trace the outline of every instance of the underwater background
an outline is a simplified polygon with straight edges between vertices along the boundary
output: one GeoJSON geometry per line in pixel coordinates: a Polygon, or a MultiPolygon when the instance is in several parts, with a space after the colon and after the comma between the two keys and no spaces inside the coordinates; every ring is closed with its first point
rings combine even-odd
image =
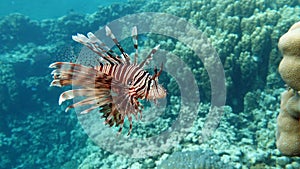
{"type": "MultiPolygon", "coordinates": [[[[280,110],[280,94],[286,89],[278,71],[278,66],[282,56],[277,47],[278,40],[294,23],[300,20],[300,0],[205,0],[179,1],[171,0],[161,1],[155,0],[91,1],[75,0],[71,2],[65,1],[35,1],[25,2],[20,0],[8,1],[0,0],[0,143],[0,168],[6,169],[15,168],[47,168],[54,169],[58,168],[67,169],[80,168],[84,169],[93,168],[200,168],[231,168],[244,169],[277,168],[300,169],[300,158],[283,156],[276,147],[276,118],[280,110]],[[82,46],[72,41],[71,36],[80,33],[94,32],[114,20],[127,15],[142,12],[161,12],[183,18],[205,34],[216,50],[224,67],[227,94],[224,112],[218,127],[209,140],[200,144],[198,140],[208,112],[210,108],[210,81],[202,63],[194,62],[196,55],[185,46],[173,39],[162,39],[158,36],[149,35],[138,40],[145,45],[152,43],[146,41],[152,41],[162,43],[161,48],[172,52],[178,56],[191,67],[194,75],[198,80],[198,85],[201,101],[196,118],[186,137],[171,149],[158,155],[145,158],[130,158],[107,151],[93,142],[84,131],[74,112],[65,112],[64,107],[58,106],[58,98],[63,89],[50,87],[51,78],[49,64],[56,61],[72,61],[82,46]]],[[[145,137],[168,127],[178,116],[176,109],[172,109],[170,113],[164,115],[151,126],[133,126],[133,132],[142,133],[145,137]]],[[[168,102],[179,103],[179,91],[175,81],[165,76],[159,79],[174,97],[168,96],[168,102]]],[[[117,133],[111,133],[112,138],[117,133]]],[[[147,114],[147,109],[142,113],[147,114]]]]}

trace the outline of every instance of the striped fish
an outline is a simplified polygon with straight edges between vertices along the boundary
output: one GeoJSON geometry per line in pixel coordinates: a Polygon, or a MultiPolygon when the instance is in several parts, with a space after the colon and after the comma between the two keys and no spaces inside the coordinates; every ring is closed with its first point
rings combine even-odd
{"type": "Polygon", "coordinates": [[[100,56],[97,59],[98,65],[89,67],[79,64],[67,62],[58,62],[52,63],[49,67],[54,69],[51,74],[53,75],[53,80],[50,85],[60,87],[71,85],[77,87],[70,90],[66,91],[61,94],[59,98],[59,105],[61,105],[64,101],[76,98],[83,98],[66,108],[66,111],[73,108],[79,108],[81,114],[85,114],[90,112],[93,110],[99,110],[105,120],[105,124],[112,126],[119,126],[119,133],[121,133],[126,116],[128,118],[130,125],[128,136],[132,129],[132,116],[133,114],[138,121],[138,115],[142,116],[142,111],[143,107],[139,101],[139,99],[143,99],[156,101],[156,99],[163,98],[166,96],[166,90],[157,82],[163,68],[163,63],[159,71],[156,67],[154,70],[154,75],[149,74],[143,67],[148,64],[159,47],[159,45],[153,48],[147,57],[141,62],[137,64],[138,53],[137,28],[133,26],[132,33],[132,37],[135,50],[133,63],[131,61],[129,56],[124,50],[112,32],[109,27],[105,26],[106,35],[110,37],[121,52],[121,55],[118,55],[92,33],[90,31],[86,36],[79,34],[72,36],[73,40],[86,46],[100,56]]]}

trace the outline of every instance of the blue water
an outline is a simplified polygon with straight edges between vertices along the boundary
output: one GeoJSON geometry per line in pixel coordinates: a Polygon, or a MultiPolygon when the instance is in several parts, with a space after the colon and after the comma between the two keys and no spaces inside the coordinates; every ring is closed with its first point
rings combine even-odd
{"type": "Polygon", "coordinates": [[[102,1],[94,0],[87,1],[83,0],[77,0],[73,1],[63,0],[55,0],[51,1],[47,0],[27,1],[19,0],[1,0],[0,3],[1,10],[0,12],[0,16],[4,16],[13,13],[20,13],[30,17],[30,18],[35,19],[41,20],[42,19],[57,18],[67,14],[73,12],[81,14],[92,13],[97,10],[99,6],[106,6],[115,3],[122,3],[127,1],[125,0],[100,0],[102,1]]]}
{"type": "Polygon", "coordinates": [[[300,21],[300,5],[298,0],[282,1],[238,0],[197,0],[185,1],[167,0],[163,1],[151,0],[75,0],[71,1],[61,0],[38,0],[34,1],[14,0],[0,0],[0,169],[30,169],[34,168],[57,169],[92,168],[114,169],[185,168],[229,168],[244,169],[279,168],[300,169],[300,158],[288,156],[278,150],[276,145],[277,117],[280,112],[281,94],[286,90],[285,83],[278,72],[278,66],[283,56],[277,45],[280,37],[287,32],[294,23],[300,21]],[[157,44],[161,45],[150,62],[144,69],[153,75],[157,66],[159,71],[163,62],[163,70],[157,81],[166,89],[167,97],[153,102],[139,99],[144,106],[142,119],[132,117],[132,132],[130,136],[126,136],[130,127],[128,118],[125,118],[122,134],[117,135],[120,126],[110,128],[108,125],[103,125],[103,119],[97,110],[80,116],[78,109],[65,112],[66,107],[72,104],[73,100],[58,104],[60,93],[74,88],[70,86],[61,88],[49,86],[53,79],[49,65],[54,62],[75,62],[90,67],[98,63],[100,57],[72,39],[72,35],[94,33],[118,54],[121,53],[111,39],[106,36],[105,25],[109,25],[122,46],[133,60],[135,51],[131,36],[132,26],[137,26],[138,36],[139,64],[157,44]]]}

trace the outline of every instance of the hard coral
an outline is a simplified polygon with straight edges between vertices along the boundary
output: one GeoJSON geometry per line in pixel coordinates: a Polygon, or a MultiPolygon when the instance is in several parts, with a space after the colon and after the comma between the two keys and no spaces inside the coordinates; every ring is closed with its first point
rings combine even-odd
{"type": "Polygon", "coordinates": [[[230,169],[234,168],[231,165],[223,163],[220,157],[211,150],[204,150],[200,149],[195,151],[180,152],[176,152],[172,154],[158,166],[156,167],[159,169],[173,169],[177,168],[200,169],[206,169],[208,168],[213,169],[217,169],[221,168],[226,169],[230,169]]]}
{"type": "Polygon", "coordinates": [[[299,74],[300,68],[300,22],[299,22],[297,23],[296,23],[290,28],[288,32],[281,37],[279,41],[278,46],[281,51],[283,55],[283,58],[279,66],[279,72],[282,78],[287,84],[288,85],[295,90],[300,91],[300,72],[299,74]]]}
{"type": "Polygon", "coordinates": [[[293,25],[286,34],[281,37],[279,41],[278,46],[284,56],[279,66],[279,72],[282,78],[287,84],[291,89],[282,93],[279,117],[277,119],[277,127],[276,144],[281,153],[285,155],[296,156],[300,156],[300,97],[299,95],[300,87],[300,32],[300,22],[293,25]]]}
{"type": "Polygon", "coordinates": [[[280,151],[282,154],[291,156],[300,155],[300,121],[299,123],[300,109],[298,105],[298,111],[296,108],[297,104],[300,104],[299,96],[294,94],[292,90],[290,90],[282,93],[281,104],[281,110],[279,115],[277,119],[277,124],[276,143],[277,147],[280,151]]]}

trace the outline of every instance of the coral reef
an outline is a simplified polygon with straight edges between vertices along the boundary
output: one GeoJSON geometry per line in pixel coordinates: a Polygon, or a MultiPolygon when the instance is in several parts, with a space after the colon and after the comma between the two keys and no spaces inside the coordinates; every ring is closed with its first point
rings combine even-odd
{"type": "Polygon", "coordinates": [[[30,20],[30,18],[25,16],[21,14],[13,14],[6,16],[1,19],[0,24],[1,29],[0,32],[0,40],[1,44],[0,51],[5,52],[3,51],[8,51],[13,48],[19,45],[24,45],[27,43],[34,43],[39,44],[44,43],[46,39],[45,38],[44,33],[40,26],[38,22],[30,20]]]}
{"type": "MultiPolygon", "coordinates": [[[[300,158],[282,156],[276,148],[275,139],[276,117],[279,111],[279,99],[283,84],[276,70],[281,58],[278,57],[280,52],[276,47],[279,37],[289,29],[289,25],[299,20],[300,12],[298,0],[283,1],[243,0],[238,1],[232,0],[220,1],[216,0],[190,1],[178,1],[174,0],[160,1],[131,1],[121,5],[117,4],[105,7],[99,7],[98,11],[92,14],[81,15],[72,13],[57,19],[51,19],[36,21],[20,14],[14,14],[1,18],[0,25],[0,112],[0,168],[78,168],[154,168],[160,165],[173,152],[195,151],[200,149],[214,151],[222,162],[239,169],[264,167],[269,168],[300,168],[300,158]],[[228,94],[228,105],[224,109],[224,114],[218,127],[211,139],[199,145],[199,139],[210,105],[201,103],[197,112],[198,116],[184,139],[174,146],[172,141],[166,142],[167,146],[175,148],[152,157],[141,159],[133,159],[110,153],[94,144],[86,135],[79,124],[74,111],[67,115],[57,105],[57,97],[60,91],[48,88],[50,78],[48,64],[54,61],[68,61],[73,59],[73,49],[77,53],[80,49],[71,41],[71,35],[79,32],[83,33],[93,31],[117,18],[139,12],[163,12],[181,17],[194,24],[199,30],[204,32],[217,50],[225,69],[228,94]]],[[[191,69],[198,81],[198,86],[201,93],[201,102],[210,102],[210,80],[202,62],[195,62],[196,55],[187,46],[173,39],[157,35],[145,36],[141,38],[145,46],[161,43],[161,48],[179,56],[191,69]]],[[[172,110],[163,114],[157,119],[147,123],[137,124],[140,128],[132,133],[134,137],[149,137],[159,134],[170,126],[179,115],[180,106],[174,106],[172,110]]],[[[165,86],[177,97],[169,97],[168,103],[175,105],[180,103],[178,96],[180,92],[175,80],[163,75],[165,86]]],[[[287,96],[292,98],[287,104],[295,105],[298,100],[288,91],[287,96]]],[[[299,108],[289,105],[285,112],[293,112],[299,108]]],[[[173,29],[165,28],[165,32],[173,29]]]]}
{"type": "Polygon", "coordinates": [[[157,167],[159,169],[170,169],[179,168],[200,169],[204,169],[208,168],[213,169],[217,169],[221,168],[226,169],[232,169],[233,167],[226,164],[222,162],[220,157],[212,151],[210,150],[201,150],[201,149],[196,151],[176,152],[172,154],[157,167]]]}
{"type": "Polygon", "coordinates": [[[0,25],[0,81],[0,113],[1,122],[0,127],[0,155],[1,157],[0,168],[57,168],[61,166],[77,166],[71,168],[76,168],[86,155],[88,151],[85,147],[87,137],[81,129],[75,114],[65,114],[57,105],[57,96],[61,93],[57,90],[48,88],[50,80],[48,67],[51,62],[59,60],[62,61],[69,61],[74,60],[74,53],[78,49],[72,45],[71,35],[80,32],[96,31],[99,27],[114,19],[133,12],[140,6],[127,4],[123,6],[115,4],[110,6],[102,7],[92,15],[81,15],[72,13],[57,19],[50,19],[38,21],[32,20],[28,17],[21,14],[12,14],[1,18],[0,25]],[[104,16],[108,14],[114,17],[104,16]]]}
{"type": "Polygon", "coordinates": [[[279,115],[277,119],[277,126],[276,143],[277,147],[280,151],[282,153],[285,155],[295,156],[296,155],[300,155],[300,132],[299,134],[300,126],[299,118],[300,116],[300,112],[299,106],[300,102],[299,97],[298,95],[294,95],[293,91],[289,90],[291,91],[285,91],[283,94],[282,92],[281,105],[280,104],[281,109],[279,115]]]}
{"type": "MultiPolygon", "coordinates": [[[[280,62],[279,53],[277,46],[277,42],[282,32],[286,31],[291,24],[299,20],[300,12],[297,0],[286,2],[286,6],[282,2],[270,3],[270,1],[254,0],[242,0],[238,1],[232,0],[228,0],[220,2],[215,0],[213,1],[209,0],[185,2],[178,2],[174,0],[161,2],[160,7],[154,7],[146,4],[142,11],[153,11],[170,13],[186,19],[197,26],[199,30],[205,33],[216,49],[224,65],[228,92],[227,103],[232,107],[235,112],[243,111],[243,101],[246,93],[260,89],[264,89],[266,85],[274,89],[282,86],[282,81],[278,80],[277,66],[280,62]]],[[[194,55],[187,51],[184,46],[176,44],[174,51],[188,63],[192,63],[189,67],[194,67],[193,72],[196,76],[202,79],[198,84],[204,101],[210,97],[210,93],[206,91],[210,86],[208,77],[201,63],[193,63],[194,55]]]]}
{"type": "Polygon", "coordinates": [[[285,155],[296,156],[300,156],[300,120],[300,97],[298,92],[300,89],[300,78],[299,74],[300,68],[300,22],[297,22],[291,27],[287,33],[282,36],[279,40],[278,46],[284,56],[279,66],[279,72],[282,78],[287,84],[291,89],[282,93],[280,109],[279,115],[277,119],[277,133],[276,137],[277,141],[276,144],[281,153],[285,155]]]}
{"type": "Polygon", "coordinates": [[[289,31],[280,38],[278,43],[278,47],[282,53],[283,54],[283,58],[279,66],[279,72],[282,78],[286,83],[288,86],[297,91],[300,91],[300,73],[299,75],[300,67],[300,22],[296,22],[289,30],[289,31]]]}

